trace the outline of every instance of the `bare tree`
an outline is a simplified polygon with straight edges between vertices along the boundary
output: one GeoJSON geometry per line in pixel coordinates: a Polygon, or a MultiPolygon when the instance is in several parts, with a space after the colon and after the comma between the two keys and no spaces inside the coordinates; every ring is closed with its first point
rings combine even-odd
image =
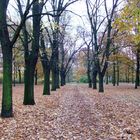
{"type": "Polygon", "coordinates": [[[89,88],[92,88],[92,80],[93,82],[92,77],[92,48],[91,43],[92,45],[90,33],[85,29],[81,27],[80,28],[79,26],[78,31],[80,35],[80,36],[84,42],[87,48],[85,51],[84,51],[87,57],[87,61],[86,59],[87,63],[87,74],[88,80],[89,88]]]}
{"type": "Polygon", "coordinates": [[[49,47],[47,47],[48,43],[47,45],[48,41],[45,45],[45,40],[42,32],[41,38],[41,42],[40,40],[41,44],[40,49],[41,55],[40,53],[43,70],[44,76],[44,84],[43,91],[43,95],[50,95],[50,61],[49,52],[47,52],[47,49],[49,49],[49,47]]]}
{"type": "Polygon", "coordinates": [[[32,5],[35,1],[36,0],[33,0],[30,4],[30,1],[28,1],[24,12],[19,25],[17,27],[12,39],[10,39],[8,28],[7,19],[7,9],[9,2],[9,0],[1,0],[0,5],[0,40],[2,49],[3,57],[3,83],[2,100],[2,107],[1,116],[4,117],[12,117],[13,115],[12,98],[12,50],[13,46],[15,43],[24,24],[25,24],[26,18],[30,9],[32,5]]]}
{"type": "Polygon", "coordinates": [[[93,48],[93,56],[94,66],[93,71],[95,67],[96,71],[97,70],[99,78],[99,92],[103,92],[104,90],[103,83],[103,79],[106,72],[108,66],[108,62],[110,54],[110,47],[112,42],[113,36],[116,34],[112,32],[112,25],[114,18],[115,11],[119,3],[119,0],[112,0],[112,5],[110,9],[107,5],[107,0],[93,0],[95,1],[86,0],[87,11],[91,28],[91,37],[93,48]],[[100,11],[101,8],[104,8],[104,15],[101,16],[102,13],[100,11]],[[105,31],[100,31],[103,30],[105,31]]]}
{"type": "Polygon", "coordinates": [[[60,74],[59,65],[59,50],[60,44],[59,40],[60,32],[59,33],[60,27],[60,18],[68,6],[69,6],[74,3],[78,1],[79,0],[50,0],[51,8],[52,10],[51,15],[48,15],[48,20],[50,24],[50,28],[48,29],[46,26],[46,30],[48,34],[50,43],[51,45],[52,52],[51,59],[51,64],[52,80],[52,89],[50,90],[57,90],[55,89],[59,88],[59,72],[60,74]]]}
{"type": "MultiPolygon", "coordinates": [[[[40,2],[38,1],[40,0],[36,0],[36,2],[34,2],[32,10],[33,21],[32,42],[31,48],[30,49],[28,44],[29,42],[29,36],[28,34],[26,25],[24,25],[22,29],[23,37],[24,54],[25,62],[24,80],[24,96],[24,100],[23,104],[26,105],[33,105],[35,104],[34,97],[34,79],[36,64],[38,59],[39,47],[40,29],[41,26],[40,25],[41,18],[43,6],[45,2],[44,1],[40,2]]],[[[17,0],[19,12],[20,12],[20,16],[22,17],[23,13],[23,11],[20,0],[17,0]]]]}
{"type": "Polygon", "coordinates": [[[76,37],[74,38],[76,39],[74,39],[69,36],[65,36],[65,40],[64,38],[63,43],[60,48],[60,57],[61,55],[60,62],[60,67],[61,65],[60,69],[61,85],[62,86],[64,86],[66,83],[66,77],[68,73],[72,67],[73,64],[75,60],[75,56],[81,49],[81,48],[86,44],[82,42],[82,43],[78,45],[78,39],[80,38],[76,37]]]}

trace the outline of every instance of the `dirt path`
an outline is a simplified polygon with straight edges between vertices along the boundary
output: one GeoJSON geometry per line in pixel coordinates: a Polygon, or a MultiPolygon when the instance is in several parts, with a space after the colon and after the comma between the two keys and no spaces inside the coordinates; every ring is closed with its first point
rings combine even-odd
{"type": "Polygon", "coordinates": [[[24,90],[19,86],[14,89],[14,118],[6,119],[0,119],[0,140],[63,140],[140,140],[140,110],[138,104],[133,104],[134,101],[130,102],[131,93],[129,96],[124,94],[120,94],[114,89],[113,94],[110,94],[111,90],[107,89],[108,92],[104,94],[99,94],[91,89],[88,89],[86,85],[70,85],[63,87],[56,92],[52,92],[52,96],[42,96],[41,92],[42,86],[37,86],[35,90],[36,92],[35,96],[36,102],[35,106],[22,106],[23,94],[21,94],[24,90]],[[119,100],[122,98],[123,96],[123,100],[119,100]]]}
{"type": "Polygon", "coordinates": [[[136,136],[140,131],[139,126],[140,122],[140,118],[137,122],[134,121],[138,116],[135,113],[140,113],[139,109],[135,106],[128,108],[127,104],[124,104],[124,103],[109,97],[110,96],[105,96],[101,94],[95,93],[93,95],[93,90],[92,92],[87,90],[85,86],[71,85],[73,86],[67,87],[67,90],[60,99],[60,110],[58,113],[58,115],[55,123],[57,124],[56,133],[54,134],[58,139],[79,140],[123,140],[127,139],[134,140],[138,140],[140,135],[138,137],[136,136]]]}
{"type": "Polygon", "coordinates": [[[85,96],[80,90],[79,92],[78,86],[72,86],[71,88],[70,86],[64,95],[60,100],[60,110],[62,111],[59,111],[57,121],[56,119],[56,123],[58,126],[59,133],[58,135],[59,139],[65,139],[63,138],[70,139],[80,140],[87,139],[92,139],[94,138],[94,134],[95,133],[91,132],[91,128],[93,128],[95,120],[93,121],[92,115],[91,112],[91,106],[90,102],[85,96]]]}

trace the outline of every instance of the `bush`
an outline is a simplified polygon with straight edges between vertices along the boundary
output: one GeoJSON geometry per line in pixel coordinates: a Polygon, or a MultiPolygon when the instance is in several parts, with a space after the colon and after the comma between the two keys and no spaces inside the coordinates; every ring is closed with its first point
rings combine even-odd
{"type": "Polygon", "coordinates": [[[79,81],[81,83],[88,83],[88,77],[85,75],[81,77],[79,81]]]}

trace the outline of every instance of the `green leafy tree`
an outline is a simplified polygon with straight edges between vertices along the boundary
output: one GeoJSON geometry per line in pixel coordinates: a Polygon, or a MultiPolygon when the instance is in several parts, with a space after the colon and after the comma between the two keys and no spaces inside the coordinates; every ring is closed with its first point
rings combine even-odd
{"type": "Polygon", "coordinates": [[[128,40],[123,42],[127,43],[124,46],[126,47],[127,45],[131,46],[131,49],[135,55],[136,59],[136,69],[135,88],[140,85],[139,81],[140,81],[139,75],[140,63],[140,37],[139,39],[140,33],[140,4],[139,0],[128,0],[125,5],[125,6],[121,12],[118,18],[116,19],[115,24],[117,25],[120,32],[123,32],[123,35],[121,37],[125,36],[123,37],[128,40]]]}

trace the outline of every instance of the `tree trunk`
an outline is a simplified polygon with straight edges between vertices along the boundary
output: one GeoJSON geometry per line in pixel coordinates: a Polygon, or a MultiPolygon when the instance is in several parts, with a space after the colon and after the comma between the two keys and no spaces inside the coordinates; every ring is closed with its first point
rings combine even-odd
{"type": "Polygon", "coordinates": [[[50,69],[48,68],[44,70],[44,82],[43,95],[50,95],[50,69]]]}
{"type": "Polygon", "coordinates": [[[51,89],[52,91],[56,91],[56,71],[54,66],[51,70],[52,70],[51,73],[52,71],[51,79],[52,77],[51,85],[51,89]]]}
{"type": "Polygon", "coordinates": [[[90,71],[90,66],[88,65],[87,73],[88,79],[88,84],[89,88],[92,88],[92,83],[90,71]]]}
{"type": "Polygon", "coordinates": [[[92,78],[93,89],[97,89],[97,71],[94,71],[93,74],[93,78],[92,76],[93,80],[92,78]]]}
{"type": "Polygon", "coordinates": [[[136,61],[137,59],[136,70],[136,75],[135,86],[136,90],[138,85],[139,87],[139,79],[140,81],[139,74],[140,61],[139,63],[140,60],[138,59],[140,59],[139,54],[139,50],[137,50],[136,61]]]}
{"type": "Polygon", "coordinates": [[[13,115],[12,97],[12,46],[9,38],[9,34],[7,24],[6,18],[7,20],[7,13],[6,15],[7,9],[7,5],[8,7],[9,0],[1,0],[0,5],[0,43],[2,48],[3,60],[3,80],[2,97],[2,104],[1,113],[1,117],[12,117],[13,115]]]}
{"type": "MultiPolygon", "coordinates": [[[[33,16],[33,37],[31,50],[29,53],[28,47],[27,49],[25,45],[25,54],[26,52],[28,54],[24,56],[27,57],[25,61],[25,81],[24,81],[25,83],[24,100],[23,104],[26,105],[33,105],[35,104],[34,97],[34,75],[37,62],[38,58],[39,49],[40,29],[40,25],[41,15],[39,15],[42,11],[42,7],[39,2],[38,0],[33,4],[32,11],[33,15],[38,14],[37,16],[33,16]]],[[[28,39],[27,42],[25,42],[23,43],[28,43],[28,39]]],[[[24,32],[27,33],[27,31],[24,32]]]]}
{"type": "Polygon", "coordinates": [[[51,78],[52,80],[51,85],[51,89],[52,91],[56,91],[56,87],[57,89],[56,84],[57,79],[56,76],[57,78],[56,74],[57,76],[56,68],[56,64],[57,66],[56,62],[57,64],[56,60],[57,62],[56,57],[56,50],[54,45],[55,45],[55,42],[53,42],[54,44],[52,47],[53,48],[52,52],[51,63],[51,75],[52,73],[51,78]]]}
{"type": "Polygon", "coordinates": [[[50,62],[47,55],[45,44],[44,37],[42,33],[41,35],[41,41],[40,39],[41,44],[40,48],[42,51],[41,60],[43,69],[44,77],[44,84],[43,91],[43,95],[50,95],[50,62]]]}
{"type": "Polygon", "coordinates": [[[16,71],[15,62],[13,63],[14,71],[14,75],[13,82],[14,88],[16,84],[15,85],[16,80],[15,82],[16,78],[16,71]]]}
{"type": "MultiPolygon", "coordinates": [[[[56,88],[60,88],[60,86],[59,86],[59,67],[57,63],[57,66],[56,66],[56,88]]],[[[58,62],[57,62],[58,63],[58,62]]]]}
{"type": "Polygon", "coordinates": [[[25,65],[24,78],[24,99],[23,104],[26,105],[34,105],[35,104],[34,97],[34,69],[35,65],[34,68],[31,63],[32,63],[31,59],[27,61],[26,61],[25,65]]]}
{"type": "Polygon", "coordinates": [[[60,58],[61,62],[60,60],[61,63],[60,72],[61,86],[64,86],[66,83],[66,71],[64,67],[66,67],[64,65],[65,57],[65,53],[63,39],[64,41],[64,36],[62,36],[63,38],[62,42],[60,44],[60,58]]]}
{"type": "Polygon", "coordinates": [[[119,82],[120,78],[119,73],[119,65],[117,61],[117,86],[119,86],[119,82]]]}
{"type": "Polygon", "coordinates": [[[35,85],[39,84],[38,83],[38,72],[36,68],[35,71],[35,76],[34,74],[35,81],[35,85]]]}
{"type": "Polygon", "coordinates": [[[108,85],[109,81],[108,75],[108,71],[106,71],[106,85],[108,85]]]}
{"type": "Polygon", "coordinates": [[[52,57],[51,61],[52,73],[52,89],[50,90],[55,91],[58,87],[59,89],[59,48],[60,44],[59,39],[59,32],[60,34],[59,30],[58,26],[59,28],[59,16],[55,16],[57,17],[54,17],[55,24],[57,25],[55,29],[53,31],[53,35],[52,50],[52,57]]]}
{"type": "Polygon", "coordinates": [[[103,80],[104,76],[100,73],[99,74],[99,92],[104,92],[104,84],[103,80]]]}
{"type": "Polygon", "coordinates": [[[67,83],[65,81],[66,79],[65,72],[63,71],[62,70],[60,74],[61,78],[61,86],[63,86],[67,83]]]}
{"type": "Polygon", "coordinates": [[[132,76],[131,74],[132,78],[132,84],[134,84],[134,68],[132,66],[132,74],[131,72],[132,76]]]}
{"type": "Polygon", "coordinates": [[[87,70],[88,84],[89,88],[92,88],[92,84],[91,75],[91,67],[90,54],[90,45],[88,45],[87,48],[88,49],[87,56],[87,70]]]}
{"type": "Polygon", "coordinates": [[[128,73],[127,71],[128,75],[127,77],[128,77],[127,83],[131,82],[130,81],[130,75],[129,66],[128,68],[128,73]]]}
{"type": "Polygon", "coordinates": [[[33,61],[31,57],[31,54],[27,52],[25,52],[25,62],[24,77],[24,99],[23,104],[26,105],[33,105],[35,104],[34,97],[34,72],[36,63],[34,64],[33,65],[33,61]]]}
{"type": "Polygon", "coordinates": [[[19,82],[21,85],[21,71],[22,70],[18,69],[19,78],[19,82]]]}
{"type": "Polygon", "coordinates": [[[12,99],[12,47],[10,46],[3,46],[3,45],[2,43],[3,59],[3,84],[2,99],[2,105],[1,116],[4,117],[12,117],[13,115],[12,99]]]}
{"type": "Polygon", "coordinates": [[[24,38],[24,45],[23,43],[25,51],[24,54],[25,63],[24,74],[24,97],[23,104],[26,105],[33,105],[35,104],[34,97],[34,72],[32,64],[31,52],[29,52],[28,47],[28,34],[26,30],[26,28],[24,25],[22,32],[23,30],[24,38]]]}
{"type": "Polygon", "coordinates": [[[114,61],[113,66],[113,70],[112,83],[114,87],[116,84],[116,65],[114,61]]]}
{"type": "Polygon", "coordinates": [[[88,84],[89,88],[92,88],[92,81],[90,76],[88,74],[88,84]]]}
{"type": "MultiPolygon", "coordinates": [[[[55,66],[56,64],[56,88],[60,88],[59,83],[59,48],[58,50],[59,45],[57,44],[55,51],[57,52],[55,52],[56,62],[55,66]]],[[[58,38],[57,37],[57,39],[58,39],[58,38]]],[[[57,42],[58,44],[58,41],[57,42]]]]}

